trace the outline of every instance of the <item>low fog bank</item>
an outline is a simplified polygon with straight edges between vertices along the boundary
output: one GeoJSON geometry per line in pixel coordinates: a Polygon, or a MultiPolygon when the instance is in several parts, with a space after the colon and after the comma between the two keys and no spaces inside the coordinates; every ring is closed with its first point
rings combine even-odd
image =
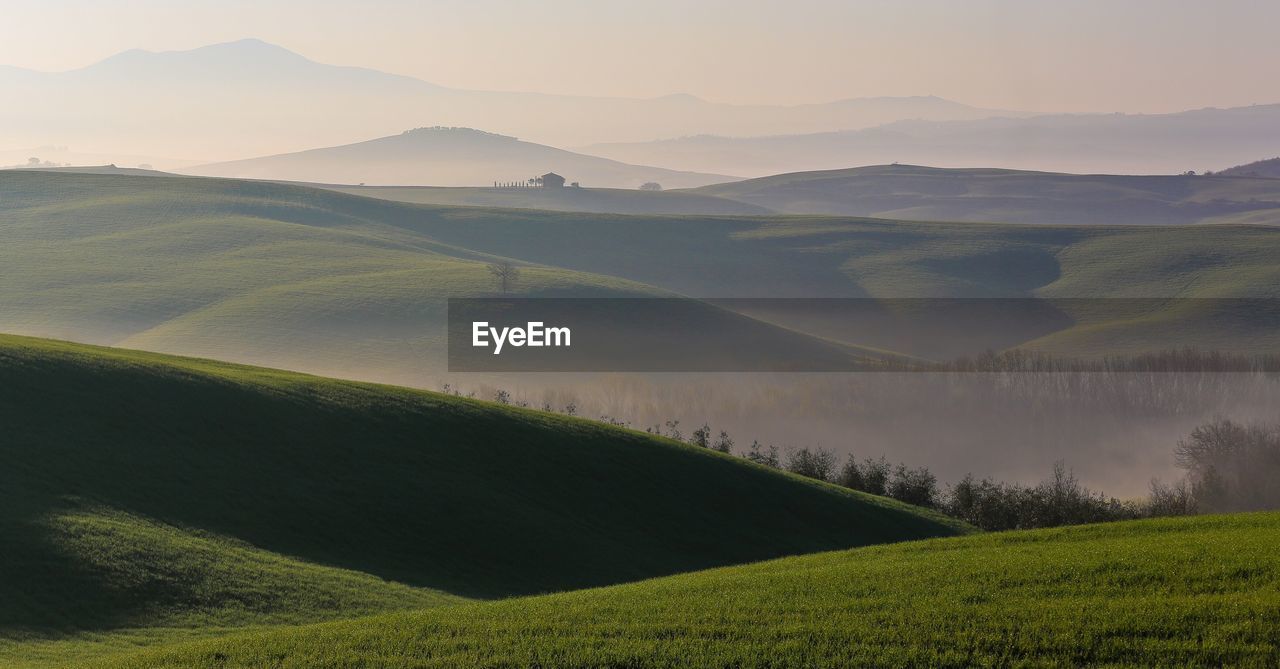
{"type": "MultiPolygon", "coordinates": [[[[914,467],[927,466],[944,483],[954,483],[967,474],[1029,484],[1045,479],[1055,462],[1063,462],[1088,487],[1119,497],[1145,496],[1154,477],[1170,482],[1183,476],[1173,457],[1176,444],[1198,426],[1220,416],[1241,422],[1275,421],[1280,400],[1280,374],[1261,372],[950,372],[622,374],[535,373],[509,374],[423,373],[423,361],[405,359],[397,372],[391,365],[363,366],[351,360],[323,361],[312,355],[231,354],[219,349],[217,359],[336,377],[450,392],[494,402],[502,391],[508,403],[580,416],[668,434],[670,420],[685,438],[706,423],[715,436],[723,429],[734,439],[734,453],[744,453],[754,441],[786,449],[821,448],[862,458],[879,456],[914,467]]],[[[30,331],[22,333],[110,345],[116,332],[66,332],[30,331]]],[[[160,352],[203,355],[200,351],[185,349],[160,352]]]]}
{"type": "Polygon", "coordinates": [[[1119,497],[1145,496],[1154,477],[1171,482],[1182,475],[1175,462],[1174,447],[1197,426],[1218,416],[1242,421],[1273,420],[1280,395],[1280,377],[1261,373],[1014,373],[963,373],[546,375],[519,375],[502,378],[451,375],[427,387],[490,400],[501,399],[535,409],[565,412],[570,406],[576,415],[666,433],[673,427],[686,437],[706,423],[716,435],[723,429],[735,440],[734,452],[745,452],[754,440],[781,449],[818,447],[861,457],[882,457],[911,466],[928,466],[944,483],[953,483],[967,474],[1033,484],[1048,475],[1056,461],[1065,463],[1088,486],[1119,497]]]}

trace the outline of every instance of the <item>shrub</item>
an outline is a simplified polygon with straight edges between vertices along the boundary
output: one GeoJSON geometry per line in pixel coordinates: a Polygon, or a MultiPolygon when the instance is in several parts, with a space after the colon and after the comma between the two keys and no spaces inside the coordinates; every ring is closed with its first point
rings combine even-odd
{"type": "Polygon", "coordinates": [[[906,503],[929,508],[937,506],[937,498],[938,494],[936,477],[925,467],[909,469],[900,463],[894,472],[892,479],[889,483],[887,492],[890,497],[906,503]]]}
{"type": "Polygon", "coordinates": [[[709,448],[711,445],[711,430],[708,424],[705,424],[693,432],[688,443],[704,448],[709,448]]]}
{"type": "Polygon", "coordinates": [[[830,480],[835,472],[836,460],[835,454],[828,450],[820,448],[816,449],[803,448],[796,450],[792,450],[788,452],[785,469],[794,473],[811,478],[825,481],[830,480]]]}
{"type": "Polygon", "coordinates": [[[778,469],[780,465],[778,450],[776,446],[771,445],[766,448],[762,447],[758,441],[753,441],[749,451],[743,456],[753,462],[778,469]]]}

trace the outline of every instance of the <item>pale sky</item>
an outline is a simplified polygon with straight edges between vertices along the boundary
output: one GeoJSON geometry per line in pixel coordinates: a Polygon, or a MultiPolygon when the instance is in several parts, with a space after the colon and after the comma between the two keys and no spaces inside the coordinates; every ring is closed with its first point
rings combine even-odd
{"type": "Polygon", "coordinates": [[[647,98],[681,91],[715,101],[743,103],[799,103],[878,95],[936,95],[979,106],[1034,111],[1105,111],[1150,112],[1280,102],[1280,3],[1273,0],[697,0],[361,0],[0,0],[0,64],[43,70],[72,70],[126,49],[173,50],[256,36],[325,63],[362,66],[419,78],[449,87],[647,98]]]}

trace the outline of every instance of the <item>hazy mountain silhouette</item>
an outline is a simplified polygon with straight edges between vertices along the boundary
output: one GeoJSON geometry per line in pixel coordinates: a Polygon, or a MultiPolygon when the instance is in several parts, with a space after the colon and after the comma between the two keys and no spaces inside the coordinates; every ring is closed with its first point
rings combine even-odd
{"type": "Polygon", "coordinates": [[[752,137],[697,136],[651,142],[599,144],[579,149],[590,154],[674,168],[758,176],[788,172],[834,169],[899,162],[947,167],[994,167],[1048,171],[1146,174],[1171,174],[1243,163],[1261,154],[1280,153],[1280,104],[1221,109],[1213,108],[1159,115],[1080,114],[938,122],[902,121],[867,129],[824,133],[752,137]]]}
{"type": "Polygon", "coordinates": [[[78,70],[50,74],[0,66],[0,87],[14,103],[0,108],[0,148],[51,144],[85,146],[151,156],[219,160],[338,144],[421,125],[480,127],[560,146],[607,141],[635,141],[698,133],[752,135],[863,128],[907,118],[942,120],[983,118],[1008,112],[979,109],[934,97],[868,98],[799,106],[735,105],[712,103],[683,93],[649,100],[456,90],[412,78],[361,68],[320,64],[281,47],[250,39],[183,51],[128,51],[78,70]]]}
{"type": "Polygon", "coordinates": [[[669,188],[693,187],[734,180],[734,177],[694,173],[631,165],[519,140],[512,137],[466,128],[418,128],[396,135],[345,145],[250,159],[204,165],[182,171],[200,175],[329,183],[388,185],[484,186],[499,182],[517,182],[552,171],[591,187],[635,188],[651,180],[669,188]]]}

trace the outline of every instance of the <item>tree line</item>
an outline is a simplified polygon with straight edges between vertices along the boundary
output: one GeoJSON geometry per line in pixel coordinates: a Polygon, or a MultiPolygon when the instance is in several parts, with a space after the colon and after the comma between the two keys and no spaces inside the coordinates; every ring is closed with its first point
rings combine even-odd
{"type": "MultiPolygon", "coordinates": [[[[1184,476],[1170,483],[1152,479],[1148,495],[1140,499],[1120,499],[1086,487],[1062,461],[1055,464],[1046,478],[1035,484],[1012,483],[967,475],[951,485],[942,485],[928,467],[889,462],[884,456],[860,458],[852,454],[842,459],[833,451],[825,448],[781,448],[755,440],[741,449],[729,433],[704,423],[687,433],[678,419],[642,428],[645,432],[743,458],[755,463],[865,493],[892,498],[908,504],[933,509],[986,530],[1029,529],[1154,517],[1280,509],[1280,423],[1243,423],[1220,417],[1197,427],[1174,446],[1174,457],[1184,476]]],[[[528,402],[515,402],[508,391],[497,390],[493,399],[499,403],[529,408],[528,402]]],[[[561,409],[543,403],[541,410],[577,416],[579,407],[572,402],[561,409]]],[[[631,429],[631,422],[602,414],[600,422],[631,429]]],[[[462,395],[455,387],[444,385],[445,393],[462,395]]]]}
{"type": "MultiPolygon", "coordinates": [[[[934,509],[986,530],[1029,529],[1154,517],[1280,509],[1280,423],[1243,424],[1222,417],[1197,427],[1174,447],[1174,455],[1185,476],[1171,484],[1152,479],[1149,495],[1139,500],[1122,500],[1085,487],[1061,461],[1055,464],[1048,477],[1034,485],[975,478],[971,473],[945,488],[927,467],[912,467],[878,458],[847,457],[842,464],[835,452],[821,448],[780,449],[755,442],[739,455],[754,462],[862,492],[889,497],[913,505],[934,509]]],[[[733,442],[722,432],[722,441],[733,442]]]]}

